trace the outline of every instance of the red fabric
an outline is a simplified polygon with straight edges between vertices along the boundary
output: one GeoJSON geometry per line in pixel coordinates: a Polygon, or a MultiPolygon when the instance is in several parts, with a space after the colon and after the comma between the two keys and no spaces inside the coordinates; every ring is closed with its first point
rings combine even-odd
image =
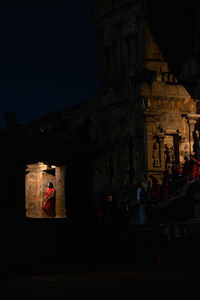
{"type": "Polygon", "coordinates": [[[179,166],[178,168],[178,172],[181,176],[182,172],[182,170],[179,166]]]}
{"type": "Polygon", "coordinates": [[[199,179],[200,175],[200,166],[197,166],[197,179],[199,179]]]}
{"type": "Polygon", "coordinates": [[[55,217],[56,213],[55,215],[55,189],[53,188],[47,188],[46,191],[44,199],[43,208],[47,214],[47,215],[51,217],[55,217]]]}
{"type": "Polygon", "coordinates": [[[192,167],[192,179],[193,181],[196,177],[197,167],[195,162],[192,167]]]}
{"type": "Polygon", "coordinates": [[[200,175],[200,162],[192,157],[191,157],[193,161],[194,164],[193,169],[194,174],[193,175],[192,179],[199,179],[200,175]]]}

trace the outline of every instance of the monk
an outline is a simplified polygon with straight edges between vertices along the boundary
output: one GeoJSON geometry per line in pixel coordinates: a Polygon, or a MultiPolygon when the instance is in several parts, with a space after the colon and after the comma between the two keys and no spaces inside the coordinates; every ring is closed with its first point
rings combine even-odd
{"type": "Polygon", "coordinates": [[[46,213],[48,217],[54,217],[56,216],[55,209],[55,199],[56,201],[55,194],[55,190],[52,183],[50,181],[48,184],[48,189],[47,187],[43,202],[43,208],[46,213]]]}

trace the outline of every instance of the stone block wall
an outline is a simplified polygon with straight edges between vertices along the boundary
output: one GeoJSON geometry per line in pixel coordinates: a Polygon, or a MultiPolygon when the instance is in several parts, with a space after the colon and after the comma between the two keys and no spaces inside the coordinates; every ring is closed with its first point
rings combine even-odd
{"type": "Polygon", "coordinates": [[[42,162],[37,163],[28,165],[26,170],[25,187],[26,212],[27,218],[43,218],[47,217],[42,207],[43,200],[47,186],[48,182],[52,182],[56,191],[56,217],[61,218],[66,217],[65,198],[65,173],[66,167],[60,167],[50,168],[42,162]]]}

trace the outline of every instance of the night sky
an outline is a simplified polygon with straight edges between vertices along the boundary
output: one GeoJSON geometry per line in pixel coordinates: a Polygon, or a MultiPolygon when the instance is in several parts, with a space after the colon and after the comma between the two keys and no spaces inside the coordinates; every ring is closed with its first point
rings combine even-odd
{"type": "Polygon", "coordinates": [[[98,85],[98,54],[96,26],[90,20],[89,14],[95,9],[96,0],[89,0],[57,1],[51,2],[33,1],[29,0],[25,2],[4,0],[0,4],[0,96],[1,101],[0,120],[0,127],[2,128],[6,125],[3,117],[9,110],[16,111],[16,118],[18,122],[23,123],[60,110],[90,99],[98,85]]]}

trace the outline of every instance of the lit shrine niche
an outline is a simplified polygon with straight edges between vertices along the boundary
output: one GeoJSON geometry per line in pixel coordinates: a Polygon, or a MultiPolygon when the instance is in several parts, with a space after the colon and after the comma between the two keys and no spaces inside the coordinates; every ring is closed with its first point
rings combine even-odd
{"type": "Polygon", "coordinates": [[[48,182],[52,182],[56,192],[56,199],[55,206],[56,218],[66,218],[65,190],[65,180],[66,166],[57,166],[47,165],[42,162],[37,162],[39,163],[31,164],[27,165],[26,171],[25,184],[26,209],[26,216],[30,218],[49,218],[45,212],[42,206],[45,193],[47,188],[48,182]]]}

